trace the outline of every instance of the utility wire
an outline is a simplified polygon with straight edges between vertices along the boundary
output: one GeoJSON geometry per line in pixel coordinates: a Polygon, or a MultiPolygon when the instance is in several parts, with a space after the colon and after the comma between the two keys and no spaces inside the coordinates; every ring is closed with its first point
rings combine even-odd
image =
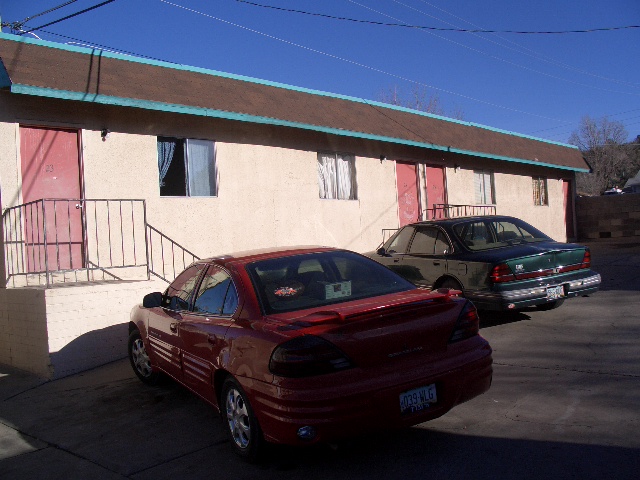
{"type": "Polygon", "coordinates": [[[23,28],[24,24],[30,20],[62,8],[72,3],[74,3],[78,0],[70,0],[56,7],[54,7],[45,11],[28,17],[21,21],[9,22],[3,22],[0,27],[7,27],[11,28],[15,32],[24,32],[23,28]]]}
{"type": "MultiPolygon", "coordinates": [[[[541,75],[554,79],[584,87],[612,93],[636,96],[640,96],[640,93],[613,90],[606,88],[589,85],[538,70],[486,52],[440,35],[431,31],[422,30],[422,32],[431,35],[469,50],[473,52],[487,56],[492,59],[541,75]]],[[[349,2],[386,17],[398,20],[397,18],[352,0],[348,0],[349,2]]]]}
{"type": "MultiPolygon", "coordinates": [[[[601,115],[604,117],[614,117],[628,113],[640,111],[640,109],[635,109],[631,110],[628,110],[621,112],[610,114],[601,115]]],[[[529,132],[533,134],[566,127],[563,125],[556,126],[542,129],[529,132]]],[[[626,119],[618,120],[616,121],[623,122],[640,117],[632,117],[626,119]]]]}
{"type": "Polygon", "coordinates": [[[170,61],[156,57],[141,54],[105,45],[96,43],[81,39],[57,33],[50,31],[44,30],[41,32],[51,35],[66,39],[72,41],[67,44],[76,44],[88,48],[96,48],[105,51],[107,51],[118,54],[128,55],[151,60],[179,65],[179,63],[170,61]]]}
{"type": "Polygon", "coordinates": [[[429,88],[493,107],[533,116],[547,120],[557,121],[562,123],[563,121],[558,119],[528,112],[490,102],[452,91],[437,87],[396,74],[352,60],[309,47],[262,32],[206,13],[165,0],[158,0],[159,2],[224,23],[286,44],[327,57],[338,60],[385,75],[396,78],[400,80],[429,88]]]}
{"type": "MultiPolygon", "coordinates": [[[[494,40],[487,36],[476,34],[472,34],[481,39],[515,52],[521,55],[525,55],[540,61],[562,68],[585,75],[626,86],[634,88],[638,88],[640,83],[628,82],[608,77],[583,70],[570,65],[545,56],[535,51],[506,38],[501,37],[497,34],[492,35],[514,46],[514,47],[509,46],[494,40]]],[[[429,6],[477,28],[483,28],[478,25],[471,22],[425,0],[418,0],[429,6]]],[[[441,21],[455,27],[456,25],[434,16],[428,14],[420,10],[405,4],[398,0],[392,0],[393,2],[420,13],[441,21]]]]}
{"type": "Polygon", "coordinates": [[[32,28],[26,31],[21,31],[20,34],[25,34],[30,33],[55,24],[59,23],[63,21],[80,15],[93,10],[101,7],[110,3],[114,2],[116,0],[107,0],[103,2],[87,8],[75,13],[45,24],[35,28],[32,28]]]}
{"type": "Polygon", "coordinates": [[[238,2],[253,6],[283,11],[291,13],[295,13],[337,20],[381,26],[398,27],[427,30],[448,32],[471,33],[492,33],[515,34],[560,34],[591,33],[605,31],[614,31],[640,28],[640,25],[634,25],[573,30],[547,31],[529,31],[507,30],[466,29],[460,28],[451,28],[424,26],[401,23],[390,23],[336,16],[274,6],[261,4],[244,0],[235,0],[238,2]]]}
{"type": "Polygon", "coordinates": [[[45,11],[31,16],[26,18],[21,23],[25,23],[30,20],[54,11],[59,9],[76,2],[78,0],[70,0],[56,7],[51,8],[45,11]]]}

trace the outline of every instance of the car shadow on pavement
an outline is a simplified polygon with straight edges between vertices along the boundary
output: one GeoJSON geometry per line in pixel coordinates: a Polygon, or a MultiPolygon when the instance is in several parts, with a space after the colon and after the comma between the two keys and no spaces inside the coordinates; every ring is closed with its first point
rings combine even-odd
{"type": "Polygon", "coordinates": [[[508,311],[479,311],[480,323],[480,328],[484,328],[507,324],[531,319],[532,318],[523,311],[516,311],[512,312],[508,311]]]}
{"type": "Polygon", "coordinates": [[[635,449],[608,446],[526,440],[515,438],[491,438],[462,432],[430,430],[428,423],[413,428],[369,435],[357,438],[334,447],[322,446],[306,449],[300,448],[272,447],[268,459],[261,464],[251,467],[262,471],[261,478],[277,478],[263,475],[265,471],[284,472],[290,474],[279,478],[323,479],[328,478],[369,479],[373,478],[402,479],[418,477],[456,479],[545,479],[573,478],[579,471],[579,478],[585,479],[614,478],[629,479],[634,478],[636,468],[640,467],[640,460],[635,449]],[[612,462],[616,462],[617,473],[612,472],[612,462]]]}
{"type": "MultiPolygon", "coordinates": [[[[235,455],[218,414],[207,404],[170,379],[153,388],[140,383],[125,360],[84,373],[39,385],[0,401],[0,466],[0,477],[4,480],[31,478],[67,479],[71,478],[157,480],[185,477],[191,480],[209,479],[221,472],[235,480],[250,479],[367,479],[375,478],[402,479],[425,476],[429,478],[474,479],[593,478],[634,478],[640,463],[638,450],[598,444],[595,438],[586,445],[563,441],[538,441],[519,438],[496,438],[474,433],[476,426],[458,423],[426,423],[412,428],[368,434],[333,446],[298,448],[269,445],[264,461],[255,465],[249,464],[235,455]]],[[[480,408],[478,420],[484,417],[480,408]]]]}

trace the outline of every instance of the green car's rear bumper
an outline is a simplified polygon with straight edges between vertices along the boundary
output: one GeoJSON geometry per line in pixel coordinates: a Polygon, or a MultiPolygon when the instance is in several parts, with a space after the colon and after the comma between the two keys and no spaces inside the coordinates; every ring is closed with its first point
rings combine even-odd
{"type": "Polygon", "coordinates": [[[574,273],[518,282],[511,282],[494,285],[491,290],[464,291],[465,296],[469,299],[481,310],[516,310],[532,306],[542,305],[572,297],[588,295],[596,292],[600,286],[601,278],[599,274],[590,270],[583,271],[574,273]],[[551,298],[549,295],[554,287],[562,286],[562,297],[551,298]]]}

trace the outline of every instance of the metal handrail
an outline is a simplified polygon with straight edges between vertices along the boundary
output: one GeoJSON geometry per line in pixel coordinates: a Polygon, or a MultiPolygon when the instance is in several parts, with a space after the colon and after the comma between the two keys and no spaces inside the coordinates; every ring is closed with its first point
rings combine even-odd
{"type": "Polygon", "coordinates": [[[434,204],[432,208],[426,211],[430,214],[430,219],[438,219],[453,218],[482,215],[496,215],[496,205],[467,205],[445,204],[434,204]]]}
{"type": "Polygon", "coordinates": [[[195,254],[173,240],[151,225],[147,224],[148,238],[147,242],[150,268],[149,273],[169,283],[183,270],[189,265],[200,258],[195,254]],[[154,258],[154,250],[160,257],[160,263],[161,267],[157,267],[154,258]],[[153,241],[154,236],[159,238],[159,245],[153,241]],[[168,270],[171,270],[171,276],[167,279],[168,270]]]}
{"type": "Polygon", "coordinates": [[[51,283],[89,281],[119,278],[124,276],[112,274],[112,270],[135,270],[137,276],[144,275],[148,280],[149,272],[146,232],[146,200],[136,199],[59,199],[45,198],[5,209],[2,215],[4,238],[6,285],[16,286],[18,279],[25,285],[44,283],[48,287],[51,283]]]}
{"type": "Polygon", "coordinates": [[[189,264],[200,258],[156,228],[147,223],[145,199],[49,199],[45,198],[5,209],[2,216],[4,237],[5,286],[44,284],[48,287],[57,281],[72,282],[99,280],[120,280],[143,277],[149,279],[151,275],[169,282],[189,264]]]}
{"type": "MultiPolygon", "coordinates": [[[[434,204],[432,208],[423,210],[429,220],[433,220],[464,217],[482,215],[496,215],[496,205],[467,205],[445,204],[434,204]]],[[[382,230],[382,241],[377,248],[379,248],[387,242],[399,229],[394,229],[386,228],[382,230]]]]}

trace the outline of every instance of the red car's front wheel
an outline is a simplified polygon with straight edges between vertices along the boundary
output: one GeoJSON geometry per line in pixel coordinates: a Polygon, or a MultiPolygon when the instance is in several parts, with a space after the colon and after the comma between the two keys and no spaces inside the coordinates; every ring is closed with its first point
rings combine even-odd
{"type": "Polygon", "coordinates": [[[158,381],[159,373],[154,371],[153,369],[143,341],[138,330],[133,330],[130,335],[128,342],[128,354],[131,365],[137,377],[145,383],[153,385],[158,381]]]}

